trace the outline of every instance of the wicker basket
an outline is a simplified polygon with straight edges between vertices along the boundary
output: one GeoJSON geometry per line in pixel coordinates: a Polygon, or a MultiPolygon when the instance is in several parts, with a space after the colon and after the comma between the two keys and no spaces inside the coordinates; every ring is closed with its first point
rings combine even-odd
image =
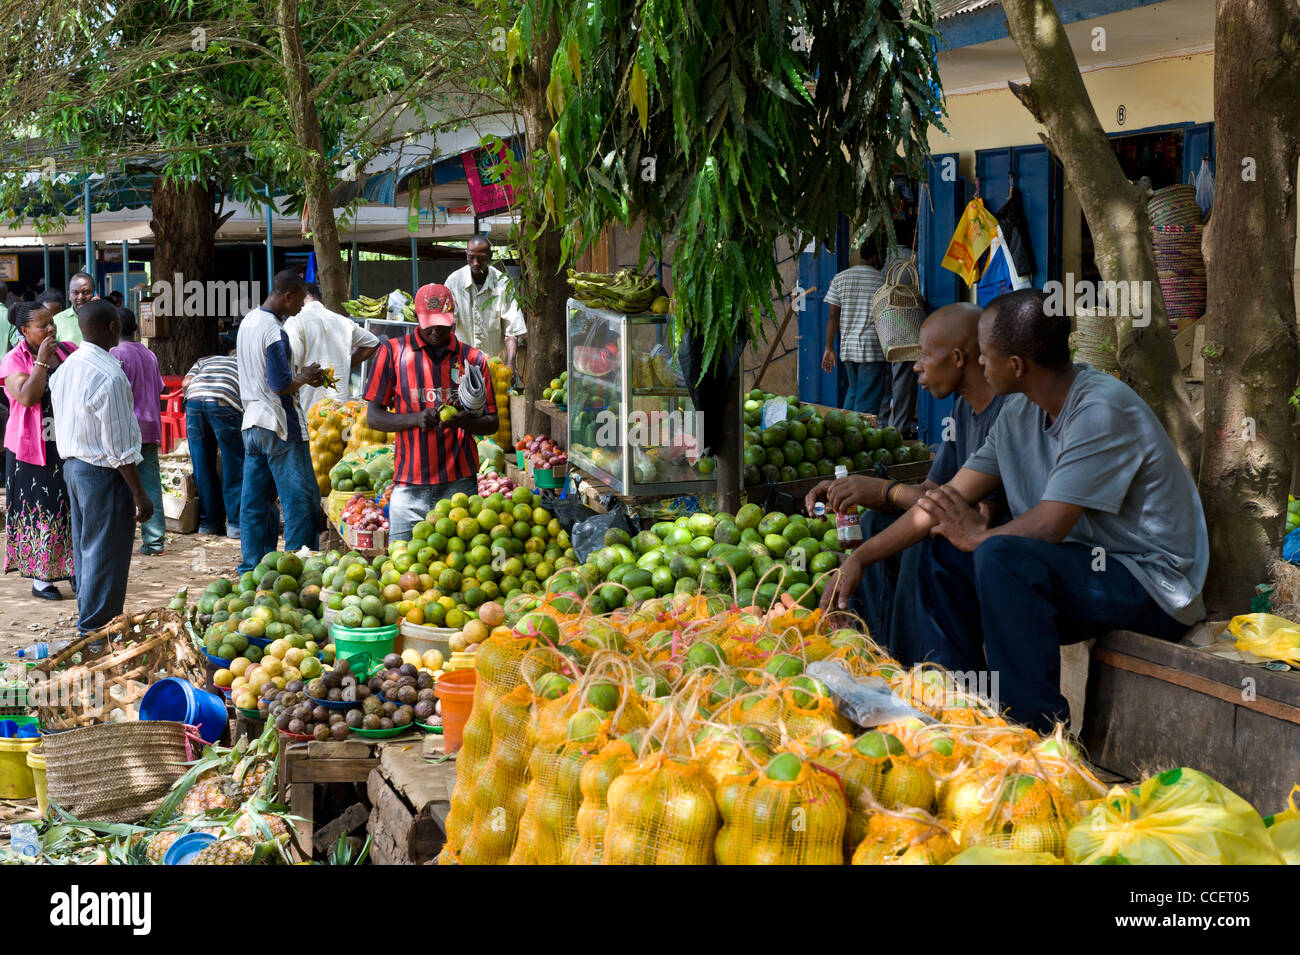
{"type": "Polygon", "coordinates": [[[135,707],[152,682],[171,675],[201,686],[206,682],[205,661],[191,642],[182,615],[168,609],[160,608],[136,614],[123,614],[101,630],[89,633],[34,668],[28,682],[41,681],[33,690],[42,727],[48,730],[68,729],[135,717],[135,707]],[[92,643],[103,641],[101,650],[91,649],[92,643]],[[73,655],[80,654],[81,662],[73,663],[73,655]]]}
{"type": "Polygon", "coordinates": [[[186,764],[197,757],[200,749],[187,744],[186,728],[181,723],[161,721],[134,721],[84,727],[46,734],[42,741],[46,759],[47,792],[49,801],[82,820],[102,822],[135,822],[149,816],[162,802],[176,781],[186,772],[186,764]]]}
{"type": "Polygon", "coordinates": [[[1098,315],[1093,309],[1077,309],[1075,317],[1076,330],[1070,335],[1070,344],[1075,350],[1074,361],[1087,363],[1099,371],[1114,372],[1118,370],[1115,317],[1105,314],[1098,315]]]}
{"type": "Polygon", "coordinates": [[[887,362],[915,362],[920,356],[919,336],[920,327],[926,316],[920,292],[920,284],[914,258],[892,265],[884,282],[873,298],[871,308],[874,326],[887,362]],[[901,284],[901,278],[910,276],[912,284],[901,284]]]}

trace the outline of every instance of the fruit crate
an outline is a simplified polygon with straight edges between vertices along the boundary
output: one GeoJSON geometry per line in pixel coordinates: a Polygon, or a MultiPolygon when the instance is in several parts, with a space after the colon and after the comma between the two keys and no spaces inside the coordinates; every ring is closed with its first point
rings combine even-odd
{"type": "Polygon", "coordinates": [[[350,549],[368,557],[373,557],[386,552],[388,531],[382,528],[374,530],[359,530],[347,523],[341,525],[343,543],[350,549]]]}

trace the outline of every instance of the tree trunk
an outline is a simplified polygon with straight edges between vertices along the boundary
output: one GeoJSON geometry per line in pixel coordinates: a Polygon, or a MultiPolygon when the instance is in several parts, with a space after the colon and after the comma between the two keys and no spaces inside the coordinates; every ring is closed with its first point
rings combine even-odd
{"type": "Polygon", "coordinates": [[[331,192],[331,177],[328,170],[319,119],[312,97],[311,80],[300,28],[298,0],[277,0],[277,27],[281,42],[282,60],[292,127],[301,154],[302,172],[312,243],[316,258],[318,281],[326,307],[342,312],[341,304],[347,297],[347,273],[341,255],[337,224],[333,211],[331,192]]]}
{"type": "MultiPolygon", "coordinates": [[[[549,431],[550,419],[535,409],[542,392],[567,367],[566,304],[569,292],[561,244],[562,230],[553,223],[542,230],[535,240],[530,240],[544,214],[541,196],[525,196],[520,228],[521,302],[527,324],[527,342],[525,395],[528,412],[526,431],[535,434],[549,431]]],[[[528,152],[545,149],[553,124],[546,102],[546,91],[551,75],[550,64],[558,43],[558,27],[552,18],[547,34],[536,41],[533,54],[518,73],[518,107],[523,117],[528,152]]]]}
{"type": "MultiPolygon", "coordinates": [[[[214,278],[217,192],[211,184],[203,182],[174,183],[158,178],[153,185],[151,229],[156,243],[152,272],[154,282],[181,283],[168,298],[173,302],[183,301],[185,282],[206,283],[214,278]]],[[[162,374],[184,374],[197,358],[216,353],[219,321],[216,313],[208,314],[205,307],[170,315],[170,329],[168,337],[151,339],[149,345],[157,356],[162,374]]],[[[210,299],[205,293],[201,299],[206,303],[210,299]]]]}
{"type": "Polygon", "coordinates": [[[1140,281],[1148,291],[1149,325],[1134,328],[1132,314],[1115,318],[1119,362],[1123,378],[1150,406],[1173,441],[1192,474],[1196,474],[1200,451],[1200,436],[1175,350],[1156,269],[1146,202],[1150,191],[1146,181],[1136,185],[1126,178],[1093,107],[1066,34],[1051,0],[1002,0],[1009,31],[1023,57],[1030,80],[1028,87],[1010,83],[1011,90],[1048,132],[1039,136],[1060,161],[1079,200],[1095,241],[1097,266],[1105,281],[1140,281]]]}
{"type": "Polygon", "coordinates": [[[1205,432],[1199,486],[1210,534],[1211,564],[1204,595],[1211,620],[1244,611],[1258,584],[1270,579],[1272,562],[1279,554],[1292,471],[1293,411],[1288,401],[1300,370],[1292,271],[1297,234],[1296,172],[1300,146],[1300,7],[1293,0],[1218,0],[1216,21],[1214,91],[1217,176],[1213,210],[1203,241],[1208,277],[1205,347],[1205,432]]]}

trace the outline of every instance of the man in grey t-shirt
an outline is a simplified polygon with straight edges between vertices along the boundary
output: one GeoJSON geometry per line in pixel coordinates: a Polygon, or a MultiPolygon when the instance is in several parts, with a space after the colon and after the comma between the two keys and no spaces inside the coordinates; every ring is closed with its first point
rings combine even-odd
{"type": "Polygon", "coordinates": [[[1204,515],[1194,482],[1150,408],[1130,389],[1112,377],[1069,361],[1069,318],[1045,314],[1043,293],[1024,289],[997,298],[982,314],[979,325],[981,361],[994,392],[1010,395],[985,441],[947,485],[931,491],[895,525],[899,535],[936,538],[919,576],[924,655],[956,671],[990,669],[998,675],[1000,701],[1015,719],[1043,731],[1069,714],[1059,687],[1059,647],[1121,627],[1173,639],[1204,615],[1201,593],[1207,570],[1209,550],[1204,515]],[[1013,519],[993,529],[971,505],[1001,485],[1013,519]]]}

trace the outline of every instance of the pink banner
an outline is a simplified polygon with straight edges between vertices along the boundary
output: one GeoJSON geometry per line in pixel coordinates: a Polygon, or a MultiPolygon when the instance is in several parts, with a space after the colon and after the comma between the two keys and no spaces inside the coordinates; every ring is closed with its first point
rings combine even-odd
{"type": "Polygon", "coordinates": [[[515,190],[504,182],[511,172],[513,156],[503,143],[495,152],[485,149],[478,149],[465,152],[462,157],[475,215],[484,216],[501,212],[512,206],[515,196],[515,190]]]}

